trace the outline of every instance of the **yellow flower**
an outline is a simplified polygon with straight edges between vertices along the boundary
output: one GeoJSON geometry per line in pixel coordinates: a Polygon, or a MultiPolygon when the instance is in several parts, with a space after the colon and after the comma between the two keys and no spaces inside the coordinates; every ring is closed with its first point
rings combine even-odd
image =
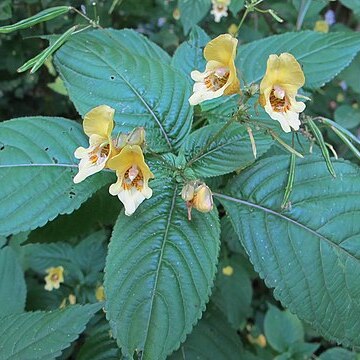
{"type": "Polygon", "coordinates": [[[81,147],[77,148],[74,154],[76,158],[80,159],[78,174],[74,178],[74,183],[78,183],[90,176],[100,171],[105,167],[108,160],[114,149],[111,137],[111,133],[114,126],[114,121],[113,121],[115,110],[110,107],[105,105],[101,105],[93,109],[85,115],[83,123],[84,132],[89,138],[90,147],[86,148],[81,147]]]}
{"type": "Polygon", "coordinates": [[[229,266],[227,266],[222,269],[222,273],[226,276],[232,276],[234,272],[234,271],[233,267],[229,266]]]}
{"type": "Polygon", "coordinates": [[[229,95],[241,92],[240,91],[240,83],[237,77],[236,67],[234,62],[236,54],[237,45],[238,41],[229,34],[222,34],[208,43],[204,50],[204,56],[207,61],[205,71],[202,73],[196,70],[191,72],[191,76],[195,83],[193,87],[193,94],[189,99],[190,105],[195,105],[207,100],[219,97],[223,95],[229,95]]]}
{"type": "Polygon", "coordinates": [[[69,298],[64,298],[61,303],[59,307],[60,309],[64,309],[67,305],[67,301],[69,304],[69,305],[73,305],[76,304],[76,296],[73,294],[71,294],[67,297],[69,298]]]}
{"type": "Polygon", "coordinates": [[[212,7],[211,14],[214,15],[214,21],[216,22],[220,22],[222,17],[227,17],[228,15],[228,7],[231,2],[231,0],[212,0],[212,7]]]}
{"type": "Polygon", "coordinates": [[[154,176],[145,162],[142,150],[139,145],[126,145],[119,154],[111,158],[108,163],[109,168],[115,170],[118,178],[116,183],[111,185],[109,189],[110,194],[118,197],[125,207],[125,214],[129,216],[133,214],[137,208],[145,199],[149,199],[152,195],[152,190],[148,185],[149,179],[154,178],[154,176]]]}
{"type": "Polygon", "coordinates": [[[44,288],[49,291],[51,291],[54,289],[59,289],[61,283],[65,282],[64,281],[64,277],[63,275],[64,269],[61,265],[57,267],[52,267],[45,270],[48,275],[44,278],[46,283],[44,288]]]}
{"type": "Polygon", "coordinates": [[[279,56],[275,55],[270,55],[267,63],[267,67],[265,75],[260,84],[260,93],[259,102],[272,119],[279,121],[282,128],[285,132],[290,132],[292,128],[297,131],[301,123],[299,119],[299,115],[305,108],[305,103],[296,101],[298,89],[304,85],[305,79],[301,66],[294,57],[294,56],[288,53],[284,53],[279,56]]]}
{"type": "Polygon", "coordinates": [[[105,297],[104,286],[101,285],[97,287],[95,291],[95,296],[98,301],[104,301],[105,299],[105,297]]]}
{"type": "Polygon", "coordinates": [[[175,8],[173,12],[173,17],[175,20],[179,20],[181,16],[181,14],[179,8],[175,8]]]}
{"type": "Polygon", "coordinates": [[[329,24],[324,20],[318,20],[320,21],[316,21],[314,29],[314,31],[326,33],[330,32],[329,31],[329,24]]]}

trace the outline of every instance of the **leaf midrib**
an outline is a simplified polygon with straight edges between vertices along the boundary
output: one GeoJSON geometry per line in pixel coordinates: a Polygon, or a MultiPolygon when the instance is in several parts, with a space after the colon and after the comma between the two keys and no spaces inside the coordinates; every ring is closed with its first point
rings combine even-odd
{"type": "Polygon", "coordinates": [[[74,164],[56,163],[31,163],[29,164],[10,164],[0,165],[0,169],[3,168],[8,168],[27,167],[57,167],[74,168],[78,168],[78,165],[74,164]]]}
{"type": "Polygon", "coordinates": [[[232,140],[225,142],[226,143],[216,145],[215,147],[209,150],[204,153],[203,154],[199,153],[192,158],[188,161],[188,166],[197,162],[203,158],[208,156],[212,153],[215,152],[228,145],[231,145],[237,142],[239,139],[236,138],[232,140]]]}
{"type": "Polygon", "coordinates": [[[217,193],[213,193],[214,196],[220,198],[250,207],[252,207],[267,213],[278,217],[299,227],[307,231],[313,235],[326,242],[331,246],[344,253],[348,256],[356,261],[360,260],[350,253],[345,249],[324,236],[320,234],[314,230],[300,223],[295,220],[266,207],[244,200],[223,194],[217,193]]]}
{"type": "Polygon", "coordinates": [[[102,61],[114,71],[119,75],[119,76],[127,85],[140,100],[158,125],[165,138],[165,139],[170,150],[174,149],[173,148],[169,138],[163,126],[160,121],[157,117],[154,112],[146,101],[135,88],[119,71],[103,58],[99,55],[90,47],[90,48],[84,45],[86,44],[83,44],[86,49],[90,52],[96,57],[102,61]]]}
{"type": "Polygon", "coordinates": [[[160,251],[160,255],[156,272],[155,278],[152,295],[150,301],[150,307],[148,319],[146,325],[145,337],[144,348],[143,354],[141,358],[144,356],[146,347],[151,320],[153,312],[153,305],[156,292],[157,289],[160,270],[164,253],[165,245],[167,241],[168,233],[170,228],[171,222],[172,217],[175,206],[178,186],[176,183],[174,190],[170,208],[163,238],[163,242],[160,251]]]}

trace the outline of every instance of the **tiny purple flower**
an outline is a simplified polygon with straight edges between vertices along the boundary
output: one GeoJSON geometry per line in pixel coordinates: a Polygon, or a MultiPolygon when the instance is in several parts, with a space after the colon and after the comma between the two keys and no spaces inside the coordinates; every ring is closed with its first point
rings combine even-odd
{"type": "Polygon", "coordinates": [[[325,20],[328,24],[330,26],[336,23],[335,14],[336,13],[332,10],[330,9],[326,11],[325,16],[325,20]]]}

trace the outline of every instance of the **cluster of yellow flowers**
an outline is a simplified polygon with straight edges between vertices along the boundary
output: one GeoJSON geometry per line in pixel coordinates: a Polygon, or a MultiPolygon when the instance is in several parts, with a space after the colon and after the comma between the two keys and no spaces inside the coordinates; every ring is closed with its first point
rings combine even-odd
{"type": "MultiPolygon", "coordinates": [[[[85,115],[83,123],[84,131],[89,138],[89,148],[78,147],[75,152],[75,157],[80,159],[78,174],[74,178],[74,183],[79,183],[89,176],[107,168],[116,171],[117,181],[109,187],[109,191],[111,195],[117,196],[124,205],[126,215],[132,215],[141,203],[152,196],[152,191],[147,182],[155,177],[145,162],[143,152],[145,141],[145,132],[143,128],[136,128],[129,134],[121,134],[113,139],[114,120],[115,110],[105,104],[93,109],[85,115]]],[[[305,79],[301,67],[292,54],[284,53],[279,56],[271,54],[268,60],[266,72],[260,84],[259,102],[272,119],[277,120],[285,132],[290,132],[292,128],[298,131],[300,124],[299,115],[305,108],[305,104],[296,100],[298,89],[304,85],[305,79]]],[[[209,42],[204,49],[204,56],[207,62],[204,73],[197,70],[191,72],[191,76],[194,81],[193,94],[189,99],[190,105],[196,105],[204,101],[227,95],[241,93],[235,62],[238,40],[229,34],[223,34],[209,42]]],[[[191,217],[191,211],[193,207],[201,212],[211,211],[213,207],[212,193],[205,184],[197,180],[185,184],[182,193],[182,198],[187,203],[189,221],[191,217]]]]}
{"type": "Polygon", "coordinates": [[[83,123],[84,132],[89,138],[89,148],[78,147],[75,152],[75,157],[80,159],[78,174],[74,178],[74,182],[78,183],[105,168],[108,168],[116,171],[117,179],[116,183],[112,184],[109,189],[110,194],[118,197],[124,205],[126,215],[132,215],[141,203],[152,196],[152,190],[148,184],[148,180],[155,177],[145,162],[143,152],[143,148],[145,140],[145,132],[143,128],[136,128],[129,134],[121,134],[115,138],[112,138],[115,110],[104,104],[93,109],[85,115],[83,123]]]}
{"type": "MultiPolygon", "coordinates": [[[[282,128],[285,132],[290,132],[292,128],[298,131],[300,124],[299,115],[305,108],[305,103],[297,101],[298,91],[305,83],[305,78],[301,67],[293,55],[283,52],[280,56],[276,55],[270,55],[267,62],[267,67],[265,75],[260,84],[260,91],[259,102],[272,119],[279,121],[282,128]]],[[[193,95],[189,98],[190,105],[195,105],[207,100],[216,98],[225,95],[240,93],[240,82],[237,75],[237,70],[235,64],[236,51],[238,41],[229,34],[223,34],[214,39],[207,44],[204,50],[204,56],[207,62],[205,71],[202,73],[196,70],[191,73],[191,77],[195,82],[193,89],[193,95]]]]}

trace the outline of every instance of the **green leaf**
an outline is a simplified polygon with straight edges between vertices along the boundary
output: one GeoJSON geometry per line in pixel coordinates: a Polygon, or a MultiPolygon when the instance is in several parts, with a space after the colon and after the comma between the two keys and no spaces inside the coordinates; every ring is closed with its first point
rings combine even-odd
{"type": "Polygon", "coordinates": [[[200,317],[208,299],[215,274],[219,245],[220,228],[216,209],[209,213],[200,213],[194,210],[192,220],[187,220],[187,208],[180,195],[181,187],[177,184],[169,181],[166,174],[155,171],[156,179],[149,184],[153,189],[153,196],[139,207],[133,216],[127,217],[122,211],[112,234],[105,270],[106,313],[111,325],[113,334],[122,350],[124,356],[132,356],[135,351],[142,354],[142,359],[164,359],[184,341],[186,336],[200,317]]]}
{"type": "Polygon", "coordinates": [[[12,16],[12,0],[3,0],[0,5],[0,20],[6,20],[11,18],[12,16]]]}
{"type": "Polygon", "coordinates": [[[215,284],[215,289],[212,296],[212,300],[225,315],[229,323],[236,329],[240,329],[245,323],[247,318],[251,317],[252,313],[251,305],[252,295],[252,287],[251,280],[247,271],[242,263],[243,257],[234,255],[230,258],[222,260],[219,264],[218,268],[219,268],[215,284]],[[225,275],[228,266],[232,268],[233,272],[232,274],[225,275]]]}
{"type": "Polygon", "coordinates": [[[0,318],[7,315],[23,312],[25,306],[26,294],[26,286],[23,271],[15,253],[11,247],[7,246],[0,250],[0,318]]]}
{"type": "Polygon", "coordinates": [[[29,117],[15,119],[0,123],[0,177],[2,185],[0,196],[0,234],[6,235],[23,231],[30,230],[43,225],[60,214],[70,213],[76,209],[98,189],[111,181],[113,174],[104,172],[93,176],[80,184],[75,185],[72,180],[77,171],[77,161],[72,154],[78,146],[88,146],[88,141],[81,128],[77,123],[61,118],[39,117],[29,117]]]}
{"type": "Polygon", "coordinates": [[[351,87],[354,91],[360,94],[360,77],[354,76],[354,74],[360,67],[360,54],[358,54],[349,66],[339,75],[339,79],[341,79],[345,81],[347,85],[351,87]]]}
{"type": "Polygon", "coordinates": [[[136,42],[134,33],[128,38],[129,31],[102,30],[84,33],[72,38],[56,53],[55,63],[68,91],[70,97],[81,116],[94,107],[103,104],[109,105],[115,109],[115,132],[130,132],[135,127],[144,126],[147,133],[147,141],[153,151],[166,151],[178,148],[190,130],[191,126],[193,110],[187,101],[191,94],[191,87],[189,82],[159,57],[163,52],[139,35],[136,42]],[[135,47],[127,48],[130,38],[135,47]]]}
{"type": "Polygon", "coordinates": [[[117,345],[115,340],[111,337],[111,333],[109,323],[101,320],[94,324],[90,331],[86,330],[86,337],[84,342],[76,356],[76,360],[116,360],[121,359],[121,352],[117,345]]]}
{"type": "Polygon", "coordinates": [[[245,255],[245,251],[240,241],[239,237],[235,231],[233,225],[232,225],[229,217],[227,216],[223,216],[220,221],[221,225],[221,241],[222,243],[226,243],[227,246],[232,252],[240,254],[245,255]]]}
{"type": "Polygon", "coordinates": [[[358,0],[340,0],[341,3],[348,8],[352,10],[355,14],[359,16],[360,14],[360,4],[358,0]]]}
{"type": "Polygon", "coordinates": [[[360,324],[357,320],[360,316],[360,308],[357,301],[360,295],[360,256],[359,238],[360,230],[360,196],[359,167],[345,161],[335,161],[334,166],[338,176],[335,180],[327,172],[326,166],[322,158],[309,156],[304,159],[298,160],[290,206],[281,212],[280,207],[287,176],[289,161],[287,156],[275,156],[262,160],[233,180],[228,189],[229,196],[218,194],[217,198],[223,203],[240,238],[256,270],[265,281],[268,287],[275,288],[274,296],[300,318],[307,321],[319,332],[329,339],[340,342],[347,346],[360,347],[360,324]]]}
{"type": "Polygon", "coordinates": [[[210,304],[209,307],[198,324],[178,351],[169,357],[169,360],[197,359],[206,360],[220,359],[233,360],[242,359],[243,349],[240,339],[236,332],[231,327],[222,313],[210,304]]]}
{"type": "Polygon", "coordinates": [[[336,110],[334,116],[336,122],[341,126],[347,129],[352,129],[358,127],[360,124],[360,110],[356,109],[349,105],[340,105],[336,110]]]}
{"type": "Polygon", "coordinates": [[[320,343],[314,343],[298,342],[290,345],[289,350],[290,355],[291,353],[291,360],[299,360],[310,359],[315,351],[320,347],[320,343]]]}
{"type": "Polygon", "coordinates": [[[24,246],[27,262],[32,269],[40,274],[44,274],[46,269],[52,267],[63,266],[65,282],[68,283],[69,280],[81,281],[83,283],[92,283],[96,282],[96,275],[103,270],[105,264],[106,250],[105,241],[108,235],[103,231],[99,231],[92,234],[83,240],[77,245],[73,247],[69,244],[60,242],[44,244],[29,244],[24,246]]]}
{"type": "Polygon", "coordinates": [[[291,345],[298,342],[302,342],[304,339],[304,330],[301,321],[294,315],[288,310],[282,311],[275,307],[270,305],[265,317],[264,322],[265,337],[272,348],[281,353],[288,351],[291,345]]]}
{"type": "Polygon", "coordinates": [[[236,17],[238,12],[244,7],[244,0],[233,0],[230,2],[229,9],[235,18],[236,17]]]}
{"type": "Polygon", "coordinates": [[[204,71],[206,65],[206,61],[203,55],[203,50],[206,45],[210,40],[210,37],[199,26],[195,26],[190,33],[188,41],[182,43],[176,50],[173,56],[171,64],[176,69],[182,71],[192,82],[190,75],[191,71],[196,70],[204,71]]]}
{"type": "Polygon", "coordinates": [[[87,323],[94,314],[101,308],[101,304],[95,304],[91,305],[78,305],[70,306],[62,310],[58,310],[47,312],[38,311],[12,315],[1,318],[0,336],[1,340],[0,347],[0,358],[10,360],[24,359],[29,360],[49,360],[54,359],[61,354],[61,351],[69,346],[71,342],[78,338],[79,334],[83,331],[87,323]]]}
{"type": "Polygon", "coordinates": [[[259,82],[265,74],[266,64],[268,58],[270,54],[279,54],[283,52],[288,52],[295,56],[298,61],[302,65],[306,80],[305,87],[310,88],[317,88],[321,87],[332,79],[343,69],[348,66],[360,49],[360,34],[351,32],[347,33],[335,32],[326,34],[310,31],[303,31],[299,32],[271,36],[267,38],[255,41],[239,47],[236,63],[238,68],[241,72],[246,83],[259,82]],[[326,61],[321,61],[321,59],[326,59],[326,61]]]}
{"type": "Polygon", "coordinates": [[[327,350],[320,355],[319,358],[321,360],[356,360],[357,358],[356,353],[350,351],[342,348],[336,347],[327,350]]]}
{"type": "Polygon", "coordinates": [[[210,10],[211,0],[195,0],[197,1],[189,0],[179,0],[178,4],[180,12],[180,20],[182,24],[184,29],[184,33],[187,34],[192,27],[193,27],[204,18],[209,11],[210,10]]]}
{"type": "MultiPolygon", "coordinates": [[[[230,125],[223,134],[213,141],[213,139],[222,129],[224,124],[213,124],[201,128],[195,131],[187,137],[180,151],[180,155],[184,155],[189,165],[198,177],[208,177],[226,174],[240,168],[243,168],[255,161],[252,151],[250,138],[245,126],[237,124],[230,125]]],[[[258,131],[254,131],[254,135],[258,156],[267,151],[273,143],[272,138],[258,131]]]]}
{"type": "Polygon", "coordinates": [[[6,237],[2,236],[0,236],[0,248],[4,247],[6,245],[7,241],[8,241],[6,237]]]}
{"type": "Polygon", "coordinates": [[[78,238],[81,236],[85,236],[99,229],[114,225],[121,209],[122,205],[118,198],[113,196],[109,196],[108,186],[105,186],[97,192],[78,209],[71,214],[58,216],[55,220],[47,224],[43,227],[32,231],[29,237],[29,241],[33,243],[38,242],[42,243],[47,242],[52,242],[65,241],[73,243],[78,242],[78,238]]]}

